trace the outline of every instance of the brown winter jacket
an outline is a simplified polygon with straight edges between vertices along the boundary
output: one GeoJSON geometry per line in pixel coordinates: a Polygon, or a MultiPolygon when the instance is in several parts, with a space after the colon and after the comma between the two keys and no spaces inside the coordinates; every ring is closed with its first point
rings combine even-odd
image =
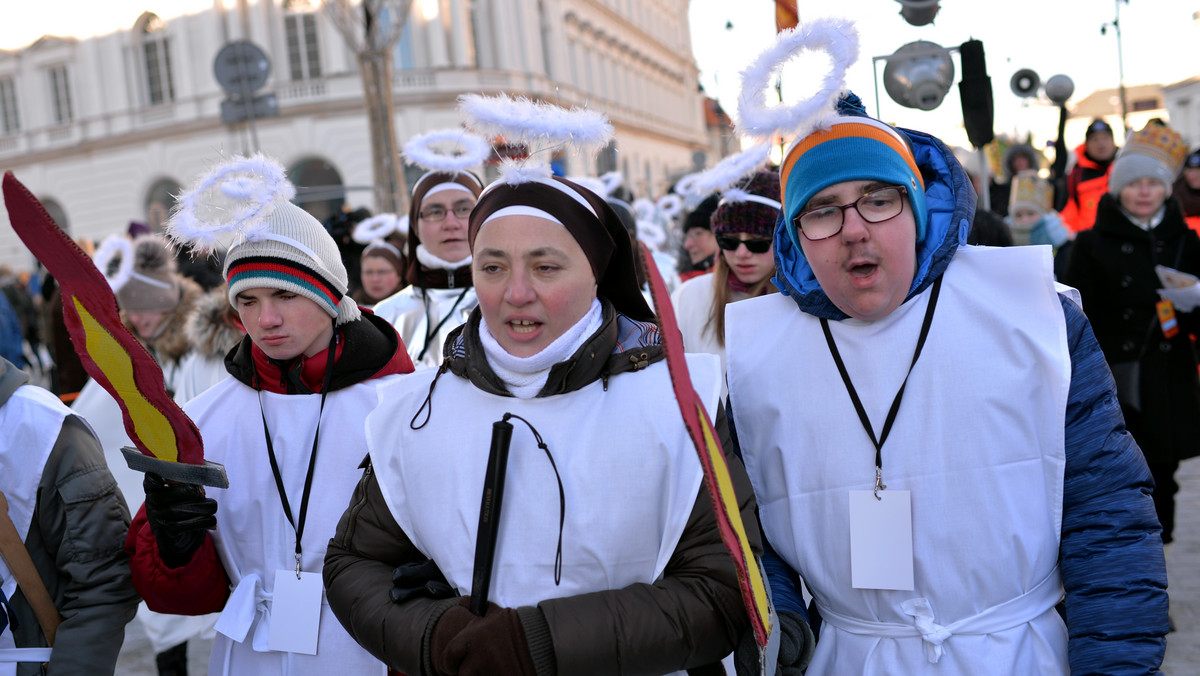
{"type": "MultiPolygon", "coordinates": [[[[654,583],[543,601],[535,607],[518,610],[538,674],[663,674],[685,669],[694,674],[720,673],[720,659],[731,652],[750,625],[741,601],[735,569],[723,545],[709,496],[702,486],[684,532],[661,579],[654,583]]],[[[366,649],[390,666],[412,676],[428,673],[428,646],[436,620],[458,600],[415,599],[398,605],[389,600],[392,571],[400,564],[425,560],[390,514],[368,459],[365,472],[328,548],[323,574],[330,606],[350,634],[366,649]]],[[[628,336],[631,323],[606,305],[602,328],[568,361],[554,367],[542,396],[574,391],[589,383],[639,369],[663,358],[656,334],[631,349],[620,347],[619,332],[628,336]]],[[[500,382],[490,370],[477,340],[478,310],[463,328],[447,340],[444,377],[467,377],[479,388],[494,392],[500,382]]],[[[741,460],[730,453],[727,460],[753,551],[762,552],[753,492],[741,460]]],[[[717,422],[726,449],[730,449],[723,414],[717,422]]]]}

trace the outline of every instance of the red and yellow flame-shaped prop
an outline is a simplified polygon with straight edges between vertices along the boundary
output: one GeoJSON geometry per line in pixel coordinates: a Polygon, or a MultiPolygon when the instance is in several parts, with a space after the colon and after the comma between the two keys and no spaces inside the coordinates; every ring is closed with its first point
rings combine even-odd
{"type": "Polygon", "coordinates": [[[203,444],[196,426],[166,392],[162,372],[155,360],[121,322],[115,297],[106,279],[88,256],[53,220],[39,201],[9,171],[3,176],[3,196],[11,225],[30,251],[56,279],[62,296],[65,325],[87,373],[110,393],[119,404],[126,432],[141,454],[158,461],[135,468],[159,472],[165,477],[217,485],[224,478],[223,469],[214,484],[210,473],[204,471],[203,444]]]}
{"type": "MultiPolygon", "coordinates": [[[[683,419],[699,455],[705,478],[705,484],[712,501],[722,539],[736,566],[742,596],[760,652],[766,651],[773,624],[773,612],[763,575],[748,540],[723,449],[709,417],[692,383],[685,358],[682,339],[668,293],[658,268],[646,247],[637,246],[647,271],[647,278],[654,304],[662,329],[662,343],[674,391],[683,419]]],[[[772,663],[767,673],[774,674],[772,663]]]]}

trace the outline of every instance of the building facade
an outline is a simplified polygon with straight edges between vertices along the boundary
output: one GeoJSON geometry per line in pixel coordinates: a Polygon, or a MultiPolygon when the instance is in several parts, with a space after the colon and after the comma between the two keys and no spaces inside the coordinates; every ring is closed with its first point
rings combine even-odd
{"type": "MultiPolygon", "coordinates": [[[[221,157],[260,150],[281,160],[297,187],[299,203],[322,220],[345,206],[372,209],[370,140],[357,57],[316,0],[214,0],[211,11],[165,19],[148,12],[132,18],[129,29],[88,40],[47,36],[20,50],[0,51],[0,169],[13,172],[43,203],[72,236],[97,240],[127,228],[131,220],[160,225],[181,188],[221,157]],[[275,100],[243,121],[224,122],[221,105],[230,97],[214,75],[214,59],[223,46],[243,39],[259,47],[269,59],[269,74],[255,96],[275,100]]],[[[616,129],[615,143],[596,157],[567,156],[567,174],[594,174],[620,169],[636,196],[658,196],[678,177],[713,161],[714,142],[729,130],[710,130],[691,47],[685,0],[415,0],[393,54],[396,135],[401,143],[413,135],[464,123],[455,106],[459,94],[503,92],[606,112],[616,129]]],[[[32,260],[0,211],[0,261],[20,270],[32,267],[32,260]]],[[[419,169],[409,168],[409,185],[419,169]]]]}

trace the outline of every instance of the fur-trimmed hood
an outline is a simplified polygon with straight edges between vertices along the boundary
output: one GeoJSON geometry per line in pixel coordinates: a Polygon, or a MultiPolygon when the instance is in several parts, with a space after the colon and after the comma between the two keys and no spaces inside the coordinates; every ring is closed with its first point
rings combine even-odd
{"type": "Polygon", "coordinates": [[[240,330],[234,322],[236,315],[228,300],[226,288],[222,285],[200,296],[185,321],[184,330],[192,350],[204,357],[222,360],[229,351],[240,342],[244,332],[240,330]]]}
{"type": "MultiPolygon", "coordinates": [[[[157,337],[149,340],[139,339],[152,353],[162,367],[169,363],[178,364],[191,350],[191,344],[184,327],[188,316],[204,292],[197,282],[185,277],[180,277],[181,298],[179,302],[166,319],[166,324],[157,337]]],[[[137,332],[129,321],[126,313],[122,310],[121,317],[124,325],[137,337],[137,332]]]]}

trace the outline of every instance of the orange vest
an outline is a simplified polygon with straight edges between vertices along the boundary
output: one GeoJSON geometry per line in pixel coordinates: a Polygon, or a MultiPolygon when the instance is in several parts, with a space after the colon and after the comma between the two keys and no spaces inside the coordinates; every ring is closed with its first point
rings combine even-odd
{"type": "MultiPolygon", "coordinates": [[[[1072,232],[1090,229],[1095,223],[1097,207],[1101,197],[1108,191],[1108,183],[1112,168],[1111,161],[1103,175],[1084,181],[1075,178],[1081,170],[1078,165],[1068,178],[1068,197],[1066,205],[1060,213],[1062,220],[1072,232]]],[[[1089,165],[1093,168],[1099,167],[1084,155],[1084,146],[1080,145],[1076,150],[1079,165],[1089,165]]]]}

